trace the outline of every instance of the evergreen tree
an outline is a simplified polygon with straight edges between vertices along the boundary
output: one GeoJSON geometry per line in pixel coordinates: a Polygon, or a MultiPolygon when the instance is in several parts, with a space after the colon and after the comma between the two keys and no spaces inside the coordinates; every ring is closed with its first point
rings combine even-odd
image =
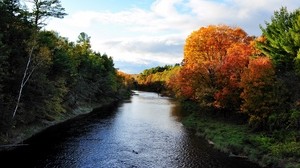
{"type": "Polygon", "coordinates": [[[294,70],[295,66],[295,59],[299,50],[300,46],[298,34],[300,30],[298,25],[300,13],[299,9],[293,12],[289,13],[286,7],[282,7],[279,11],[275,11],[270,23],[266,22],[265,21],[266,27],[260,26],[262,31],[262,35],[265,39],[257,43],[260,50],[266,55],[270,57],[276,66],[277,72],[283,73],[287,71],[294,70]]]}
{"type": "Polygon", "coordinates": [[[31,13],[30,14],[32,22],[38,27],[44,26],[45,24],[45,20],[49,18],[49,17],[62,18],[67,14],[63,12],[65,9],[61,6],[61,2],[58,0],[28,0],[28,2],[32,3],[33,7],[33,9],[31,13]]]}

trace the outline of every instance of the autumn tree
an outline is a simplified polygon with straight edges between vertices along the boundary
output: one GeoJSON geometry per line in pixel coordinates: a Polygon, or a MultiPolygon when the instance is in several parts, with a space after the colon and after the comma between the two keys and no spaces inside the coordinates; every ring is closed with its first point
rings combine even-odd
{"type": "MultiPolygon", "coordinates": [[[[185,85],[188,91],[193,93],[192,98],[204,105],[213,106],[215,97],[215,95],[220,87],[218,80],[220,70],[224,65],[227,59],[228,55],[228,50],[235,45],[249,45],[251,38],[240,28],[233,28],[225,25],[215,26],[212,25],[207,27],[203,27],[198,30],[193,32],[186,40],[184,48],[184,65],[181,71],[184,78],[188,79],[185,85]],[[188,75],[184,75],[185,72],[188,75]]],[[[242,55],[244,53],[239,53],[242,55]]],[[[239,56],[235,57],[238,58],[239,56]]]]}
{"type": "Polygon", "coordinates": [[[193,75],[193,71],[192,71],[188,69],[184,69],[184,67],[181,67],[178,71],[171,79],[168,85],[172,88],[172,90],[177,98],[179,98],[183,100],[196,100],[195,96],[196,88],[197,87],[193,87],[192,82],[193,84],[193,77],[196,75],[193,75]]]}
{"type": "Polygon", "coordinates": [[[255,54],[254,51],[253,45],[242,43],[236,43],[231,46],[227,51],[227,56],[220,68],[218,73],[217,82],[218,87],[214,97],[215,99],[214,106],[218,108],[223,108],[227,109],[231,111],[235,111],[239,110],[241,104],[241,100],[240,96],[242,89],[240,86],[241,76],[245,69],[248,65],[249,61],[251,55],[255,54]]]}
{"type": "Polygon", "coordinates": [[[137,87],[137,81],[135,80],[135,76],[121,71],[117,71],[117,73],[121,81],[127,88],[132,89],[136,89],[137,87]]]}
{"type": "Polygon", "coordinates": [[[243,99],[243,103],[241,107],[242,112],[246,113],[249,117],[249,123],[256,128],[262,128],[266,127],[267,119],[272,113],[276,112],[277,107],[280,103],[278,101],[276,93],[276,85],[275,70],[272,63],[270,59],[266,57],[258,57],[250,60],[248,67],[242,75],[241,84],[243,91],[240,97],[243,99]]]}
{"type": "Polygon", "coordinates": [[[138,88],[141,90],[153,91],[159,93],[165,92],[163,93],[171,95],[175,94],[171,91],[174,89],[170,87],[174,85],[174,81],[170,81],[174,79],[173,76],[175,76],[179,70],[180,69],[180,65],[178,64],[174,64],[176,65],[172,65],[158,66],[153,68],[147,69],[146,69],[141,73],[137,76],[138,88]]]}

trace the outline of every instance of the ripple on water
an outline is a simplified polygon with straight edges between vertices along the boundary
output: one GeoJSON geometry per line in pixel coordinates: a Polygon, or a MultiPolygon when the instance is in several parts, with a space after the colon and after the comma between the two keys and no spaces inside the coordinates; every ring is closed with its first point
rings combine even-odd
{"type": "Polygon", "coordinates": [[[192,133],[187,130],[176,120],[178,112],[174,112],[176,104],[168,98],[159,96],[155,93],[141,92],[137,92],[130,101],[125,102],[118,107],[110,108],[101,108],[88,115],[78,118],[45,132],[34,139],[29,141],[31,147],[23,151],[24,154],[14,155],[12,154],[10,159],[18,160],[22,160],[22,166],[31,165],[28,167],[41,167],[90,168],[98,167],[109,168],[128,168],[133,167],[144,168],[184,168],[218,168],[222,167],[227,168],[242,168],[259,167],[248,162],[230,158],[226,155],[218,152],[210,147],[206,141],[197,137],[192,133]]]}

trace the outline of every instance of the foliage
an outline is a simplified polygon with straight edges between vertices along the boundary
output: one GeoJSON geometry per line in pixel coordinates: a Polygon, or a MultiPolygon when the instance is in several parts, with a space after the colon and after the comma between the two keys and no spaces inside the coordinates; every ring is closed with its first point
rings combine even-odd
{"type": "Polygon", "coordinates": [[[299,60],[300,38],[299,31],[300,33],[300,10],[296,9],[295,11],[289,12],[286,7],[282,7],[279,11],[275,11],[270,23],[266,22],[265,28],[261,26],[262,33],[262,37],[257,42],[257,47],[266,55],[271,59],[275,66],[276,75],[276,79],[280,84],[280,90],[284,90],[279,92],[276,88],[275,93],[278,96],[273,98],[273,102],[277,102],[280,107],[276,114],[272,114],[269,118],[269,123],[271,127],[281,128],[285,128],[289,127],[290,123],[296,123],[300,118],[291,117],[293,113],[292,111],[298,110],[297,103],[300,99],[299,80],[299,60]]]}
{"type": "MultiPolygon", "coordinates": [[[[161,66],[153,67],[155,68],[146,69],[139,75],[143,76],[149,76],[151,74],[155,74],[155,73],[167,71],[173,68],[173,66],[171,65],[166,65],[162,67],[161,66]]],[[[174,65],[177,66],[179,65],[174,65]]]]}
{"type": "Polygon", "coordinates": [[[250,116],[250,123],[257,123],[261,122],[265,123],[266,118],[275,111],[277,102],[274,94],[275,72],[271,62],[267,57],[259,57],[259,58],[251,60],[246,71],[243,73],[242,78],[241,86],[243,90],[241,97],[243,100],[242,111],[246,113],[250,116]]]}
{"type": "Polygon", "coordinates": [[[29,0],[34,4],[33,12],[21,7],[18,0],[1,0],[0,5],[0,110],[0,134],[9,133],[13,128],[41,121],[52,121],[58,116],[63,116],[71,110],[86,104],[90,105],[104,102],[108,99],[121,99],[123,95],[129,93],[129,89],[138,89],[154,91],[176,97],[186,104],[185,107],[193,112],[194,117],[200,115],[221,118],[218,114],[224,114],[226,123],[216,123],[207,118],[189,120],[208,138],[212,140],[224,151],[231,151],[235,153],[248,155],[251,160],[263,160],[263,165],[277,165],[280,159],[287,157],[299,163],[300,93],[299,78],[300,66],[300,14],[299,9],[290,13],[284,7],[274,13],[270,23],[266,22],[266,28],[261,26],[262,36],[257,38],[248,36],[246,32],[238,27],[231,27],[224,25],[211,25],[192,32],[187,38],[184,48],[184,59],[181,64],[160,66],[144,70],[138,77],[115,70],[112,58],[107,55],[91,50],[90,37],[85,32],[80,33],[76,42],[72,42],[54,32],[39,29],[48,17],[56,17],[61,18],[66,15],[58,0],[29,0]],[[251,128],[264,130],[254,135],[245,125],[233,126],[227,123],[230,117],[246,123],[240,112],[247,115],[251,128]],[[17,100],[20,83],[24,74],[30,76],[26,80],[20,101],[19,110],[15,118],[12,118],[13,110],[17,100]],[[27,68],[29,73],[23,70],[27,68]]]}
{"type": "Polygon", "coordinates": [[[195,31],[186,39],[186,43],[184,47],[184,65],[181,71],[182,76],[181,85],[181,94],[186,96],[190,99],[197,101],[204,106],[215,106],[219,108],[236,109],[240,104],[239,95],[241,91],[239,88],[240,75],[247,64],[249,57],[252,53],[253,48],[249,43],[253,40],[240,28],[233,28],[225,25],[215,26],[211,25],[211,26],[201,28],[197,31],[195,31]]]}
{"type": "Polygon", "coordinates": [[[240,86],[241,78],[242,74],[247,66],[248,66],[250,57],[249,56],[253,54],[254,50],[253,46],[246,44],[233,44],[227,51],[227,56],[220,68],[218,73],[217,82],[218,89],[214,97],[215,99],[214,106],[218,108],[223,108],[228,109],[231,111],[235,111],[239,109],[241,104],[241,100],[240,95],[242,91],[242,87],[240,86]]]}
{"type": "Polygon", "coordinates": [[[262,32],[262,36],[266,39],[258,42],[258,48],[266,55],[270,57],[275,64],[278,72],[283,72],[295,69],[295,59],[299,50],[300,46],[300,42],[299,33],[300,29],[299,24],[299,19],[300,13],[299,8],[293,12],[289,13],[286,7],[282,7],[279,11],[275,11],[270,23],[266,22],[265,21],[266,27],[260,26],[262,32]]]}
{"type": "Polygon", "coordinates": [[[1,15],[0,20],[1,24],[0,25],[0,37],[1,43],[0,49],[1,51],[0,56],[1,64],[0,68],[1,73],[0,88],[0,106],[1,110],[0,117],[0,130],[5,130],[11,127],[12,123],[12,109],[15,103],[15,99],[17,92],[18,88],[18,84],[20,80],[23,69],[26,61],[27,53],[27,43],[29,42],[33,32],[33,27],[27,19],[26,12],[20,8],[18,1],[2,0],[4,1],[0,1],[0,11],[1,15]]]}
{"type": "Polygon", "coordinates": [[[231,156],[245,157],[254,162],[259,163],[263,167],[288,167],[288,165],[291,167],[296,167],[300,164],[299,155],[299,150],[300,144],[296,141],[290,139],[295,137],[300,134],[296,132],[290,133],[292,132],[283,131],[279,134],[274,132],[273,136],[262,132],[253,132],[245,125],[239,125],[212,117],[200,115],[200,117],[198,112],[190,112],[190,115],[183,120],[183,124],[188,127],[196,130],[198,135],[203,137],[213,143],[213,147],[219,150],[227,153],[231,156]]]}
{"type": "Polygon", "coordinates": [[[30,16],[29,20],[31,20],[34,25],[38,27],[46,25],[45,24],[45,20],[49,18],[49,17],[62,18],[67,14],[63,12],[65,10],[61,5],[61,4],[60,0],[28,0],[28,2],[30,2],[32,4],[33,8],[31,12],[29,12],[29,16],[30,16]]]}
{"type": "Polygon", "coordinates": [[[270,23],[266,22],[266,28],[261,26],[262,36],[258,37],[250,37],[241,28],[222,25],[211,25],[192,32],[187,38],[184,48],[184,58],[182,65],[169,70],[159,67],[146,70],[139,75],[138,82],[144,88],[160,92],[161,88],[166,89],[183,103],[182,107],[186,108],[184,114],[191,114],[185,122],[198,130],[202,135],[214,142],[216,147],[224,151],[248,156],[250,160],[260,162],[262,166],[278,166],[287,165],[294,166],[300,163],[299,156],[300,100],[300,73],[300,13],[298,9],[291,13],[284,7],[275,12],[270,23]],[[238,123],[243,125],[233,125],[229,123],[238,123]],[[217,121],[218,119],[222,119],[221,123],[217,121]]]}
{"type": "Polygon", "coordinates": [[[134,76],[123,72],[121,71],[116,72],[118,73],[118,77],[119,76],[121,81],[123,81],[124,85],[129,88],[135,90],[136,90],[137,86],[137,81],[136,81],[134,76]]]}
{"type": "Polygon", "coordinates": [[[1,21],[0,30],[0,126],[0,134],[9,133],[12,129],[38,122],[45,121],[51,121],[60,116],[64,116],[73,109],[83,105],[99,104],[105,102],[109,99],[117,100],[122,98],[122,94],[127,94],[127,87],[118,75],[114,66],[112,58],[106,55],[95,52],[91,49],[90,38],[86,33],[80,33],[78,43],[71,42],[54,32],[50,31],[40,30],[35,27],[48,17],[61,17],[65,16],[58,0],[45,1],[35,0],[31,1],[37,4],[37,9],[34,9],[33,14],[38,19],[38,23],[32,22],[32,15],[28,15],[29,11],[20,7],[18,1],[12,1],[4,0],[0,2],[1,21]],[[12,118],[21,81],[24,73],[29,75],[23,88],[19,105],[18,113],[12,118]],[[23,71],[27,67],[29,71],[23,71]]]}
{"type": "Polygon", "coordinates": [[[138,88],[138,89],[152,91],[160,93],[165,92],[166,92],[167,89],[169,93],[165,93],[168,94],[173,94],[171,88],[169,88],[171,85],[173,77],[176,75],[180,68],[179,64],[174,64],[176,65],[166,65],[163,67],[158,66],[158,67],[147,69],[137,76],[138,88]]]}

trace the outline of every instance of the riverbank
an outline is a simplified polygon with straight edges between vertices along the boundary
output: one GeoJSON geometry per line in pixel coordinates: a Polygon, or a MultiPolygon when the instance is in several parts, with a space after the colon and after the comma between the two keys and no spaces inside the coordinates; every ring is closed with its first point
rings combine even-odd
{"type": "Polygon", "coordinates": [[[209,117],[201,117],[194,112],[183,119],[183,124],[187,127],[196,130],[196,134],[207,139],[209,143],[219,150],[223,152],[228,153],[229,156],[236,157],[246,158],[251,161],[257,163],[263,167],[273,167],[296,168],[300,168],[300,143],[290,138],[295,137],[290,135],[294,132],[283,131],[271,134],[268,134],[264,132],[253,132],[245,125],[241,125],[223,121],[209,117]]]}
{"type": "Polygon", "coordinates": [[[87,104],[83,104],[77,106],[77,107],[72,109],[68,109],[67,112],[58,114],[55,116],[49,116],[49,118],[36,121],[30,124],[26,125],[22,125],[18,127],[13,127],[10,132],[9,132],[5,135],[0,135],[0,151],[4,150],[8,150],[21,145],[28,145],[22,142],[28,139],[34,135],[41,132],[50,127],[74,118],[78,116],[86,114],[92,112],[94,108],[95,109],[98,108],[115,103],[121,100],[118,99],[108,98],[104,101],[100,103],[87,104]]]}

